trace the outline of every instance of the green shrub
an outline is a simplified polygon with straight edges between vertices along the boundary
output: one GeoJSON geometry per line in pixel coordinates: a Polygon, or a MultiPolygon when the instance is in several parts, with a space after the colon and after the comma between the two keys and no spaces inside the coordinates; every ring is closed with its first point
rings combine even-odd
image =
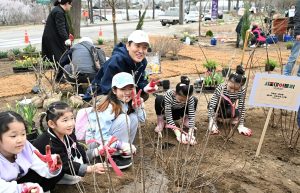
{"type": "Polygon", "coordinates": [[[205,77],[204,81],[204,85],[207,86],[216,86],[224,82],[224,79],[221,74],[213,72],[214,73],[212,73],[205,77]]]}
{"type": "Polygon", "coordinates": [[[30,43],[29,45],[24,48],[23,47],[23,52],[26,53],[32,53],[36,51],[36,47],[31,45],[30,43]]]}
{"type": "Polygon", "coordinates": [[[7,51],[0,51],[0,59],[5,58],[7,58],[7,51]]]}
{"type": "Polygon", "coordinates": [[[188,32],[184,32],[183,35],[183,36],[180,40],[183,42],[185,42],[187,37],[191,38],[190,39],[190,44],[192,45],[199,40],[198,39],[195,35],[192,35],[188,33],[188,32]]]}
{"type": "Polygon", "coordinates": [[[99,45],[103,45],[104,44],[104,40],[102,38],[98,38],[97,42],[98,42],[99,45]]]}
{"type": "Polygon", "coordinates": [[[215,68],[219,65],[218,64],[216,61],[212,60],[206,60],[208,61],[204,63],[203,66],[210,71],[211,70],[217,69],[215,68]]]}
{"type": "Polygon", "coordinates": [[[21,52],[22,51],[18,48],[14,48],[10,50],[16,55],[16,56],[20,54],[21,52]]]}
{"type": "Polygon", "coordinates": [[[278,67],[279,65],[277,61],[270,59],[265,61],[265,65],[268,65],[274,67],[278,67]]]}
{"type": "Polygon", "coordinates": [[[288,41],[287,43],[286,41],[286,47],[287,49],[291,49],[293,47],[294,43],[292,41],[288,41]]]}
{"type": "Polygon", "coordinates": [[[206,33],[206,36],[211,37],[215,36],[214,35],[212,31],[210,30],[209,29],[206,33]]]}

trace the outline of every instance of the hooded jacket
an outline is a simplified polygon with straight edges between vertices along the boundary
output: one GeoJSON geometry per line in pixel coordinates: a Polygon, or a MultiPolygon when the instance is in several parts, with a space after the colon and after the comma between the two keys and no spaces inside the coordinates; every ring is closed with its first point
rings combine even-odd
{"type": "MultiPolygon", "coordinates": [[[[115,46],[110,59],[106,61],[98,72],[95,78],[92,82],[94,92],[97,91],[96,93],[97,95],[104,94],[106,95],[111,89],[111,85],[113,76],[118,73],[122,72],[126,72],[132,74],[135,78],[135,82],[138,88],[138,89],[142,89],[149,83],[145,77],[145,69],[147,65],[147,61],[145,58],[139,63],[134,63],[128,52],[125,44],[120,43],[115,46]]],[[[84,98],[89,100],[91,97],[90,93],[92,92],[89,88],[84,98]]]]}

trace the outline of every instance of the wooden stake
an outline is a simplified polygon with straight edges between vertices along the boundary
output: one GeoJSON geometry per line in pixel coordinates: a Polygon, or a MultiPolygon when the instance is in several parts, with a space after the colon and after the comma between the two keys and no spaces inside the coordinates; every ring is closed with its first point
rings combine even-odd
{"type": "Polygon", "coordinates": [[[254,156],[259,157],[257,156],[261,153],[260,152],[262,145],[265,135],[266,131],[267,130],[271,115],[272,115],[273,108],[270,108],[268,112],[267,118],[262,132],[259,143],[256,153],[256,155],[254,156]]]}

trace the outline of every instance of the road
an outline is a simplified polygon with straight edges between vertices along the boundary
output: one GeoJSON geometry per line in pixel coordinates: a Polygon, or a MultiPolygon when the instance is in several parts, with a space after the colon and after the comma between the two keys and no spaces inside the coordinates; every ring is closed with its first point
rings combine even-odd
{"type": "MultiPolygon", "coordinates": [[[[41,40],[43,32],[44,25],[30,25],[26,26],[0,26],[0,51],[8,50],[14,48],[24,48],[26,45],[24,41],[24,37],[25,29],[28,33],[30,42],[38,48],[36,49],[40,49],[41,45],[41,40]]],[[[160,21],[145,21],[144,23],[143,30],[147,32],[151,35],[171,35],[176,33],[180,33],[184,28],[197,28],[197,24],[186,24],[181,26],[177,25],[173,26],[161,26],[160,21]]],[[[91,38],[96,41],[98,37],[98,33],[101,25],[101,27],[103,34],[104,40],[113,40],[113,28],[111,23],[102,23],[100,25],[88,26],[81,27],[81,37],[87,36],[91,38]]],[[[137,24],[137,21],[128,22],[122,23],[117,24],[118,38],[119,39],[126,37],[134,30],[137,24]]]]}

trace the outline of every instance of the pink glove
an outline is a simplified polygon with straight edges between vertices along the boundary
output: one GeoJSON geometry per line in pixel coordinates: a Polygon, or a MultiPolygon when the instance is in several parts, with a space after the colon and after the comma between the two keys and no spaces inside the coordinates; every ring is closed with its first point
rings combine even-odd
{"type": "Polygon", "coordinates": [[[54,172],[58,170],[62,167],[62,161],[59,155],[56,155],[56,158],[52,158],[51,153],[51,149],[50,145],[47,145],[46,148],[46,155],[42,155],[38,150],[34,150],[34,152],[43,162],[47,163],[49,168],[50,172],[54,172]]]}
{"type": "Polygon", "coordinates": [[[45,192],[43,190],[38,183],[31,183],[30,182],[22,184],[22,192],[20,193],[41,193],[45,192]]]}

